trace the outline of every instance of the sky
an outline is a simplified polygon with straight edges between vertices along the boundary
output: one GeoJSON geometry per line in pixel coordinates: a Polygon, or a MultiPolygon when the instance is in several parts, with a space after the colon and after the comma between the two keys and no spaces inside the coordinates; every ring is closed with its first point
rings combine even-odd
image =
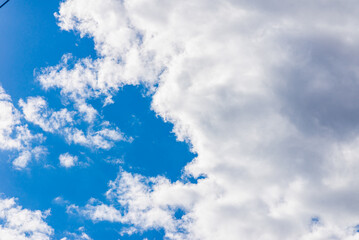
{"type": "Polygon", "coordinates": [[[10,0],[0,11],[0,240],[74,240],[105,239],[246,240],[359,240],[358,176],[359,164],[358,52],[359,47],[358,16],[359,4],[353,0],[314,1],[242,0],[103,0],[26,1],[10,0]]]}

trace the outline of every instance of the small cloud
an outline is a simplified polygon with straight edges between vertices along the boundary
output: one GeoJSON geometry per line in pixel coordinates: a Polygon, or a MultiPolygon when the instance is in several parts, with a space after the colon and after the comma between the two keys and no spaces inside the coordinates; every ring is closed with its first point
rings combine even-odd
{"type": "Polygon", "coordinates": [[[19,156],[13,161],[13,164],[16,169],[22,169],[26,167],[28,163],[31,159],[31,155],[30,151],[25,151],[21,152],[19,156]]]}
{"type": "Polygon", "coordinates": [[[78,157],[77,156],[73,156],[68,153],[64,153],[66,154],[61,154],[59,157],[60,164],[62,167],[69,168],[75,166],[78,161],[78,157]]]}
{"type": "Polygon", "coordinates": [[[46,132],[50,132],[53,133],[57,131],[63,127],[73,122],[73,117],[74,113],[69,111],[66,109],[62,109],[59,111],[54,111],[48,108],[48,104],[43,97],[30,97],[25,101],[20,98],[19,104],[22,109],[24,116],[27,121],[32,123],[38,126],[46,132]]]}
{"type": "Polygon", "coordinates": [[[20,170],[26,168],[31,161],[33,159],[38,161],[39,160],[44,156],[46,156],[47,152],[47,150],[45,147],[41,146],[37,146],[31,150],[25,150],[21,152],[20,153],[18,157],[13,161],[13,165],[16,169],[20,170]]]}
{"type": "Polygon", "coordinates": [[[65,232],[66,237],[60,239],[63,240],[92,240],[92,238],[84,232],[85,230],[85,228],[83,227],[79,227],[81,228],[78,228],[77,232],[65,232]]]}
{"type": "Polygon", "coordinates": [[[105,159],[105,162],[110,164],[119,165],[124,164],[124,161],[123,156],[120,158],[113,158],[109,157],[105,159]]]}
{"type": "Polygon", "coordinates": [[[54,198],[52,202],[55,204],[63,206],[64,205],[68,205],[70,202],[69,201],[64,199],[62,196],[57,196],[59,197],[54,198]]]}
{"type": "Polygon", "coordinates": [[[92,107],[91,105],[84,102],[80,103],[75,105],[75,106],[78,110],[83,116],[84,120],[89,123],[93,123],[96,118],[98,114],[97,110],[92,107]]]}

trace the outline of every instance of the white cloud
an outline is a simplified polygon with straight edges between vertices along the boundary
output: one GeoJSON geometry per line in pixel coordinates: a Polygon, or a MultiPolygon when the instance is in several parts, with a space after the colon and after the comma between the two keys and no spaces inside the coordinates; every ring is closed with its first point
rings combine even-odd
{"type": "Polygon", "coordinates": [[[104,204],[91,201],[83,208],[78,208],[79,212],[95,220],[106,220],[132,223],[137,229],[164,228],[168,237],[174,239],[253,239],[257,240],[288,239],[358,239],[356,227],[359,223],[358,193],[354,190],[359,183],[356,171],[358,167],[357,154],[359,117],[357,104],[359,87],[357,70],[359,42],[357,10],[359,5],[356,1],[290,1],[260,0],[252,1],[210,0],[188,1],[140,0],[122,1],[68,0],[62,3],[57,18],[62,29],[78,31],[93,38],[100,59],[71,60],[67,55],[58,66],[45,69],[38,77],[44,88],[60,88],[62,93],[77,103],[103,96],[105,104],[111,102],[111,96],[123,85],[141,83],[152,86],[153,96],[152,108],[167,121],[171,121],[179,140],[187,140],[199,156],[185,167],[184,176],[207,176],[194,184],[183,181],[171,183],[163,178],[148,179],[137,175],[121,172],[118,179],[111,184],[109,201],[116,201],[128,211],[123,214],[112,203],[104,204]],[[185,215],[180,219],[174,219],[173,212],[177,207],[185,209],[185,215]],[[69,61],[76,61],[72,68],[69,61]],[[314,225],[313,218],[319,219],[314,225]]]}
{"type": "Polygon", "coordinates": [[[127,139],[121,132],[118,128],[113,129],[109,129],[105,126],[102,126],[102,129],[95,131],[93,129],[89,128],[86,134],[81,130],[76,128],[65,128],[63,132],[64,136],[65,136],[68,143],[73,143],[78,144],[89,147],[94,147],[98,149],[109,149],[113,147],[115,141],[130,141],[132,138],[127,139]]]}
{"type": "Polygon", "coordinates": [[[13,161],[14,166],[21,169],[21,168],[25,168],[31,159],[31,155],[30,151],[24,151],[22,152],[21,152],[17,158],[13,161]]]}
{"type": "Polygon", "coordinates": [[[60,239],[63,240],[92,240],[92,238],[84,232],[84,227],[81,227],[79,228],[77,233],[67,232],[65,233],[66,237],[60,239]]]}
{"type": "Polygon", "coordinates": [[[92,238],[91,238],[85,233],[78,234],[74,233],[67,233],[68,236],[61,239],[62,240],[92,240],[92,238]]]}
{"type": "MultiPolygon", "coordinates": [[[[95,221],[104,221],[117,222],[121,222],[121,212],[112,206],[109,206],[102,204],[94,206],[90,205],[87,206],[88,209],[84,210],[79,210],[79,208],[75,205],[69,205],[67,208],[67,212],[72,214],[80,212],[83,214],[90,214],[89,216],[95,221]]],[[[89,202],[93,203],[92,201],[89,202]]]]}
{"type": "Polygon", "coordinates": [[[27,125],[22,123],[21,119],[21,115],[19,111],[15,108],[10,97],[0,85],[0,150],[15,150],[19,152],[19,156],[13,161],[14,166],[18,169],[25,168],[32,158],[38,159],[40,152],[45,152],[44,148],[39,146],[34,148],[32,146],[34,143],[43,141],[43,136],[40,134],[32,134],[29,129],[27,125]]]}
{"type": "Polygon", "coordinates": [[[84,118],[87,122],[91,123],[95,120],[98,113],[91,105],[84,103],[80,103],[76,105],[77,108],[80,113],[84,114],[84,118]]]}
{"type": "Polygon", "coordinates": [[[108,199],[114,205],[106,205],[92,198],[85,207],[80,208],[74,205],[68,206],[68,212],[73,214],[77,213],[85,216],[95,221],[103,221],[118,222],[126,224],[133,224],[136,228],[129,228],[122,229],[121,234],[133,233],[139,230],[156,229],[163,227],[166,232],[166,236],[172,239],[182,239],[186,236],[180,233],[185,225],[191,221],[186,216],[180,219],[175,218],[176,210],[189,208],[193,203],[193,198],[196,198],[198,194],[193,190],[193,186],[183,184],[179,182],[173,185],[166,179],[162,177],[150,178],[146,178],[140,175],[127,173],[128,172],[121,171],[118,177],[115,181],[110,182],[110,189],[106,194],[108,199]],[[113,207],[119,204],[124,208],[121,211],[113,207]],[[171,192],[176,195],[171,196],[171,192]]]}
{"type": "Polygon", "coordinates": [[[53,199],[53,203],[57,204],[58,205],[65,205],[69,204],[69,201],[64,199],[62,196],[59,196],[53,199]]]}
{"type": "Polygon", "coordinates": [[[0,115],[0,148],[4,150],[10,150],[15,149],[20,150],[28,146],[33,139],[40,136],[35,136],[30,133],[26,125],[21,125],[21,116],[17,109],[14,106],[9,95],[5,93],[4,89],[0,86],[0,110],[1,108],[0,115]]]}
{"type": "Polygon", "coordinates": [[[78,161],[78,157],[77,156],[73,156],[68,153],[64,153],[59,156],[60,165],[66,168],[68,168],[72,167],[76,165],[78,161]]]}
{"type": "Polygon", "coordinates": [[[23,150],[15,160],[14,158],[13,164],[16,169],[21,169],[26,168],[30,161],[33,160],[37,160],[37,161],[41,159],[41,157],[45,156],[47,154],[47,150],[45,147],[41,146],[37,146],[30,150],[23,150]]]}
{"type": "Polygon", "coordinates": [[[75,127],[76,122],[73,118],[79,114],[84,115],[84,120],[91,124],[94,122],[98,112],[90,105],[83,102],[80,104],[76,103],[74,107],[78,108],[78,112],[74,111],[70,111],[65,108],[58,111],[54,111],[48,108],[48,105],[44,98],[40,97],[29,97],[26,102],[21,99],[18,104],[21,106],[26,120],[40,127],[46,132],[55,133],[63,135],[69,144],[73,143],[82,145],[88,147],[94,147],[100,149],[110,149],[116,141],[129,141],[121,132],[118,128],[112,128],[109,122],[96,123],[100,126],[98,130],[93,130],[92,125],[88,126],[86,135],[80,128],[75,127]]]}
{"type": "Polygon", "coordinates": [[[49,240],[53,233],[53,229],[43,220],[49,215],[50,211],[42,212],[38,210],[34,211],[22,208],[22,207],[17,205],[14,198],[7,199],[0,199],[0,239],[13,240],[49,240]]]}
{"type": "Polygon", "coordinates": [[[20,107],[21,105],[26,120],[35,124],[41,127],[44,131],[53,133],[63,127],[73,122],[73,117],[74,113],[70,112],[66,109],[62,109],[59,111],[55,112],[48,109],[47,102],[41,97],[29,97],[25,103],[22,99],[19,102],[20,107]]]}

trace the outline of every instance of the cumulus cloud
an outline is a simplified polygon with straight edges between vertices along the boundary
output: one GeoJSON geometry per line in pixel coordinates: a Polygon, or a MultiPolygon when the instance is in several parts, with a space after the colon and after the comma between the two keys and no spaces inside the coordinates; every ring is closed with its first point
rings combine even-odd
{"type": "Polygon", "coordinates": [[[26,102],[20,98],[19,104],[23,111],[26,120],[41,127],[44,131],[53,133],[54,132],[65,126],[69,123],[73,123],[73,115],[75,114],[70,112],[66,109],[62,109],[59,111],[52,111],[48,109],[47,103],[44,98],[40,97],[29,97],[26,102]]]}
{"type": "Polygon", "coordinates": [[[14,159],[13,163],[14,167],[18,169],[22,169],[26,167],[32,159],[33,160],[39,160],[44,156],[47,154],[47,150],[45,147],[41,146],[37,146],[31,149],[22,151],[16,159],[14,159]]]}
{"type": "Polygon", "coordinates": [[[19,152],[19,156],[13,161],[14,166],[19,169],[26,167],[32,158],[38,159],[40,155],[46,151],[43,147],[39,147],[32,148],[32,145],[37,142],[38,143],[44,140],[42,134],[34,134],[30,132],[27,125],[22,122],[21,114],[15,107],[12,102],[11,97],[6,93],[4,89],[0,86],[0,150],[15,150],[19,152]]]}
{"type": "Polygon", "coordinates": [[[14,106],[9,95],[5,91],[1,86],[0,89],[0,103],[1,107],[0,118],[0,148],[6,150],[16,149],[19,150],[24,148],[29,145],[31,141],[35,138],[41,136],[35,136],[31,134],[26,125],[21,124],[21,116],[18,110],[14,106]]]}
{"type": "Polygon", "coordinates": [[[78,234],[74,233],[67,233],[68,236],[60,239],[63,240],[92,240],[92,238],[91,238],[85,233],[78,234]]]}
{"type": "Polygon", "coordinates": [[[359,41],[357,12],[359,5],[356,1],[292,1],[260,0],[252,1],[210,0],[188,1],[140,0],[122,1],[68,0],[62,3],[56,16],[62,29],[78,31],[81,35],[93,37],[99,58],[74,60],[67,54],[59,65],[45,69],[37,78],[45,89],[60,88],[63,95],[78,103],[85,103],[88,99],[102,97],[104,104],[111,103],[111,97],[122,86],[128,84],[145,84],[153,93],[152,108],[166,121],[172,122],[178,139],[188,141],[199,156],[185,167],[183,179],[172,183],[163,177],[149,178],[120,171],[118,179],[110,183],[109,203],[100,203],[92,199],[86,207],[72,207],[80,213],[96,221],[105,220],[129,223],[139,230],[163,227],[169,239],[246,239],[250,240],[295,239],[357,239],[358,210],[357,203],[359,196],[355,189],[359,182],[357,175],[358,123],[358,57],[359,41]],[[183,209],[184,215],[179,219],[174,217],[174,209],[183,209]],[[203,178],[194,183],[186,181],[186,176],[203,178]]]}
{"type": "Polygon", "coordinates": [[[84,232],[84,227],[80,227],[76,233],[71,232],[67,232],[65,233],[66,237],[60,239],[63,240],[92,240],[92,238],[84,232]]]}
{"type": "Polygon", "coordinates": [[[63,133],[68,143],[73,143],[78,144],[89,147],[94,147],[98,149],[109,149],[113,147],[115,141],[131,141],[131,138],[126,138],[118,128],[111,129],[107,128],[107,124],[101,124],[101,129],[97,130],[93,130],[92,128],[88,128],[87,133],[85,133],[81,130],[77,128],[64,128],[63,133]]]}
{"type": "Polygon", "coordinates": [[[59,197],[54,198],[52,202],[55,204],[60,205],[65,205],[69,204],[69,201],[64,199],[62,196],[57,196],[59,197]]]}
{"type": "Polygon", "coordinates": [[[55,133],[63,135],[69,144],[73,143],[82,145],[88,147],[94,147],[100,149],[108,149],[112,147],[116,141],[127,141],[131,138],[126,138],[118,128],[114,127],[113,128],[109,122],[95,123],[99,125],[95,131],[91,125],[89,125],[86,133],[74,125],[78,124],[73,118],[78,115],[83,115],[85,121],[89,123],[94,123],[98,112],[90,105],[83,103],[79,105],[75,104],[78,108],[78,111],[70,111],[65,108],[58,111],[55,111],[49,108],[47,103],[43,97],[29,97],[26,102],[21,99],[18,104],[21,106],[26,120],[40,127],[46,132],[55,133]]]}
{"type": "Polygon", "coordinates": [[[116,180],[110,182],[110,189],[106,194],[107,199],[113,204],[109,205],[100,202],[92,198],[85,207],[80,207],[73,205],[68,206],[67,212],[74,214],[81,214],[95,221],[103,221],[118,222],[132,226],[132,227],[122,229],[121,234],[125,234],[152,229],[164,228],[166,232],[166,236],[172,239],[181,239],[185,238],[184,231],[184,225],[191,223],[190,219],[185,216],[180,219],[175,218],[175,214],[178,210],[189,208],[198,194],[192,188],[193,186],[188,185],[178,182],[173,185],[164,177],[160,177],[146,178],[137,174],[132,174],[121,170],[119,175],[116,180]],[[175,196],[169,196],[171,191],[177,191],[175,196]],[[120,209],[116,209],[117,204],[123,207],[120,209]]]}
{"type": "Polygon", "coordinates": [[[42,212],[38,210],[32,211],[33,210],[24,209],[20,206],[17,205],[15,199],[11,198],[6,199],[0,198],[0,239],[13,240],[49,240],[53,233],[53,229],[43,220],[51,213],[48,211],[42,212]]]}
{"type": "Polygon", "coordinates": [[[77,156],[73,156],[68,153],[64,153],[59,156],[60,165],[66,168],[68,168],[72,167],[76,165],[78,161],[78,157],[77,156]]]}

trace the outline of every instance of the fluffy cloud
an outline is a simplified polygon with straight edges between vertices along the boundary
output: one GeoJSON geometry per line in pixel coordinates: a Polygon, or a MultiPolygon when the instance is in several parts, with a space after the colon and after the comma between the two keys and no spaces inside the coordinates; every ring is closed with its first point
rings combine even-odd
{"type": "Polygon", "coordinates": [[[0,87],[0,109],[1,107],[0,116],[0,148],[4,150],[10,150],[15,149],[20,150],[28,146],[33,139],[41,136],[35,136],[31,134],[26,125],[21,124],[21,116],[18,110],[14,106],[11,100],[11,97],[6,93],[2,87],[0,87]]]}
{"type": "Polygon", "coordinates": [[[44,148],[39,146],[34,148],[32,147],[33,143],[42,141],[44,137],[40,134],[32,134],[29,129],[27,125],[22,123],[21,114],[15,107],[12,102],[11,97],[6,93],[4,89],[0,86],[0,150],[15,150],[19,152],[19,156],[12,162],[16,168],[25,168],[32,158],[38,159],[41,154],[47,152],[44,148]]]}
{"type": "Polygon", "coordinates": [[[188,185],[178,182],[172,185],[166,178],[160,177],[146,178],[140,175],[121,171],[116,180],[110,182],[110,189],[106,194],[107,198],[113,205],[106,205],[92,198],[85,207],[80,207],[73,205],[68,206],[68,212],[74,214],[74,213],[83,215],[95,221],[103,221],[118,222],[132,226],[132,227],[122,229],[121,234],[132,233],[141,230],[164,228],[166,232],[166,236],[172,239],[182,239],[186,237],[183,232],[185,230],[184,226],[192,222],[186,215],[180,219],[175,218],[175,213],[180,209],[188,209],[193,205],[194,199],[199,193],[194,190],[192,185],[188,185]],[[120,209],[116,209],[117,204],[123,207],[120,209]],[[171,196],[171,192],[176,195],[171,196]]]}
{"type": "Polygon", "coordinates": [[[78,160],[78,157],[77,156],[73,156],[68,153],[64,153],[59,156],[60,165],[66,168],[69,168],[75,166],[78,160]]]}
{"type": "Polygon", "coordinates": [[[18,169],[22,169],[26,167],[32,159],[33,160],[39,160],[44,156],[47,154],[47,150],[45,147],[41,146],[37,146],[35,147],[27,150],[23,150],[16,159],[14,159],[13,163],[14,167],[18,169]]]}
{"type": "Polygon", "coordinates": [[[78,234],[74,233],[67,233],[68,236],[61,239],[62,240],[92,240],[92,238],[91,238],[85,233],[78,234]]]}
{"type": "Polygon", "coordinates": [[[100,149],[109,149],[113,147],[115,141],[132,141],[131,138],[126,138],[121,132],[118,128],[112,129],[106,128],[109,124],[105,122],[100,125],[101,129],[96,131],[90,128],[88,130],[86,134],[81,130],[76,128],[64,128],[63,133],[68,143],[73,143],[78,144],[89,147],[94,147],[100,149]]]}
{"type": "Polygon", "coordinates": [[[69,123],[73,122],[73,114],[66,109],[62,109],[59,111],[55,112],[48,109],[47,102],[41,97],[29,97],[25,103],[22,99],[19,102],[20,108],[21,106],[26,120],[35,124],[41,127],[44,131],[53,133],[54,132],[65,126],[69,123]]]}
{"type": "Polygon", "coordinates": [[[8,199],[0,199],[0,239],[13,240],[49,240],[53,233],[53,229],[43,220],[49,215],[49,211],[44,212],[38,211],[40,210],[32,211],[27,209],[23,209],[22,207],[17,205],[14,198],[8,199]]]}
{"type": "Polygon", "coordinates": [[[74,126],[77,124],[73,118],[77,115],[83,115],[85,121],[89,123],[95,123],[95,120],[97,112],[92,106],[85,103],[78,105],[77,102],[74,106],[78,108],[78,111],[70,111],[65,108],[58,111],[54,111],[48,108],[47,102],[41,97],[29,97],[26,102],[21,99],[18,104],[21,106],[26,120],[42,128],[45,132],[55,133],[63,135],[69,144],[73,143],[82,145],[88,147],[94,147],[100,149],[108,149],[112,147],[116,141],[130,141],[130,138],[125,137],[118,128],[111,127],[109,122],[96,123],[99,125],[95,131],[91,124],[88,127],[86,133],[82,130],[74,126]]]}
{"type": "Polygon", "coordinates": [[[60,239],[63,240],[92,240],[92,238],[87,235],[84,231],[84,227],[81,227],[78,229],[78,233],[74,233],[68,232],[65,233],[66,237],[60,239]]]}
{"type": "Polygon", "coordinates": [[[89,98],[103,97],[104,104],[111,103],[111,97],[122,85],[145,83],[153,93],[152,107],[164,120],[172,122],[179,140],[187,140],[198,157],[186,166],[183,178],[205,176],[196,183],[181,180],[172,183],[162,177],[148,178],[120,171],[118,179],[111,183],[108,205],[91,200],[84,208],[72,207],[93,220],[117,221],[132,224],[136,229],[164,228],[169,239],[247,239],[251,240],[294,239],[359,239],[356,227],[359,223],[357,202],[359,195],[355,190],[358,183],[358,106],[358,45],[359,41],[357,12],[359,5],[356,1],[293,1],[259,0],[253,1],[209,0],[189,1],[139,0],[123,1],[67,0],[61,4],[57,18],[62,29],[77,31],[94,39],[99,58],[94,60],[90,59],[72,60],[67,54],[59,65],[45,69],[37,78],[44,88],[60,88],[63,95],[77,103],[85,103],[89,98]],[[185,214],[179,219],[174,217],[175,209],[182,209],[185,214]],[[126,210],[123,214],[117,204],[126,210]]]}

